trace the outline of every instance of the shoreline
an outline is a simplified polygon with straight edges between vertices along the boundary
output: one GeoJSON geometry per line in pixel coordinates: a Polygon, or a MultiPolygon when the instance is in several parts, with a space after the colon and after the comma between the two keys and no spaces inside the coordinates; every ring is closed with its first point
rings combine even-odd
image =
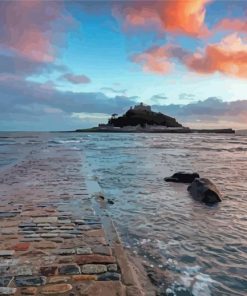
{"type": "Polygon", "coordinates": [[[208,133],[217,134],[236,134],[235,130],[231,129],[232,128],[224,129],[166,129],[160,129],[162,130],[157,129],[151,130],[153,129],[142,129],[134,130],[112,129],[92,128],[88,129],[78,129],[74,131],[70,131],[72,132],[81,133],[168,133],[185,134],[198,133],[203,134],[201,133],[210,134],[208,133]]]}
{"type": "Polygon", "coordinates": [[[99,198],[99,195],[102,196],[102,191],[97,181],[91,179],[87,179],[86,182],[89,194],[92,196],[92,205],[96,213],[101,219],[107,240],[113,250],[113,254],[116,256],[118,264],[121,270],[122,274],[122,279],[123,283],[126,287],[127,296],[156,296],[156,289],[154,285],[152,285],[143,267],[138,263],[138,259],[133,257],[133,255],[124,248],[117,230],[112,219],[109,215],[107,211],[107,203],[105,199],[99,198]]]}

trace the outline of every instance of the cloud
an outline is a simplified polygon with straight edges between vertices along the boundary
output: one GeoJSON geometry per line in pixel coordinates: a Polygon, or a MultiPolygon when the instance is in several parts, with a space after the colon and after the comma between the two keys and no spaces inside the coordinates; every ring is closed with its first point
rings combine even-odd
{"type": "Polygon", "coordinates": [[[35,61],[28,59],[24,57],[10,55],[6,55],[0,54],[0,74],[10,74],[23,77],[24,76],[29,76],[35,74],[42,74],[42,73],[55,71],[62,72],[67,71],[67,67],[63,65],[60,65],[55,63],[43,62],[35,61]]]}
{"type": "MultiPolygon", "coordinates": [[[[107,96],[101,92],[82,92],[76,93],[69,91],[61,91],[52,86],[49,81],[44,84],[24,80],[20,78],[13,79],[7,78],[0,80],[1,97],[0,122],[1,129],[38,130],[65,130],[96,125],[100,122],[106,122],[107,114],[122,114],[131,106],[135,105],[138,99],[137,97],[117,96],[107,96]]],[[[247,100],[238,100],[234,102],[225,102],[217,98],[208,98],[208,100],[192,102],[188,104],[164,104],[165,95],[158,95],[161,99],[153,104],[153,109],[174,117],[184,124],[190,126],[205,127],[211,124],[212,127],[223,127],[227,126],[238,127],[242,127],[247,124],[247,100]]]]}
{"type": "Polygon", "coordinates": [[[247,31],[247,21],[242,19],[233,19],[223,18],[214,28],[214,30],[219,31],[229,31],[242,32],[246,33],[247,31]]]}
{"type": "Polygon", "coordinates": [[[195,99],[195,95],[187,93],[182,93],[179,95],[179,99],[182,100],[194,100],[195,99]]]}
{"type": "Polygon", "coordinates": [[[155,26],[166,32],[178,34],[183,34],[196,37],[205,35],[209,32],[205,25],[206,5],[212,0],[192,0],[188,1],[180,0],[174,0],[172,1],[135,1],[122,4],[116,4],[113,8],[113,15],[118,18],[122,18],[124,23],[124,28],[140,26],[141,27],[155,26]]]}
{"type": "Polygon", "coordinates": [[[127,91],[126,89],[120,89],[120,90],[109,87],[102,87],[101,90],[104,91],[113,93],[117,94],[121,94],[125,95],[127,91]]]}
{"type": "Polygon", "coordinates": [[[189,103],[187,104],[153,105],[153,109],[157,110],[164,113],[177,118],[179,120],[185,125],[196,127],[225,127],[242,128],[246,127],[247,121],[247,100],[238,100],[230,102],[226,102],[216,97],[210,97],[209,99],[189,103]]]}
{"type": "Polygon", "coordinates": [[[219,72],[227,75],[234,76],[247,79],[247,45],[241,37],[234,33],[224,38],[220,43],[216,44],[211,44],[207,46],[203,53],[198,52],[194,54],[187,56],[185,60],[185,63],[188,68],[198,73],[205,74],[209,74],[219,72]]]}
{"type": "Polygon", "coordinates": [[[131,60],[136,63],[141,64],[144,71],[153,72],[159,74],[167,74],[173,69],[175,60],[185,65],[191,71],[201,74],[212,74],[218,72],[227,75],[247,79],[247,45],[243,38],[234,33],[225,37],[218,43],[207,45],[204,50],[199,50],[194,53],[189,52],[180,47],[172,45],[167,45],[159,47],[154,47],[142,53],[137,54],[131,57],[131,60]]]}
{"type": "Polygon", "coordinates": [[[61,1],[52,1],[34,0],[32,1],[1,1],[0,6],[0,41],[2,49],[9,50],[13,53],[33,61],[49,63],[55,60],[56,49],[54,45],[58,45],[58,40],[61,36],[64,30],[64,28],[73,23],[72,18],[63,12],[63,5],[61,1]]]}
{"type": "Polygon", "coordinates": [[[163,101],[168,99],[168,97],[163,94],[155,94],[157,95],[153,95],[150,99],[152,101],[156,103],[158,103],[163,102],[163,101]]]}
{"type": "Polygon", "coordinates": [[[130,57],[130,60],[135,63],[143,65],[142,66],[143,71],[148,72],[152,72],[158,74],[166,74],[170,72],[171,72],[174,67],[174,64],[172,60],[174,58],[176,58],[180,60],[183,60],[185,56],[189,55],[186,51],[181,48],[177,46],[171,45],[164,45],[166,46],[157,47],[153,47],[145,51],[146,52],[136,54],[130,57]]]}
{"type": "Polygon", "coordinates": [[[109,114],[122,112],[131,105],[136,104],[136,97],[117,96],[109,97],[100,92],[79,92],[75,93],[70,91],[61,91],[52,86],[49,81],[44,84],[25,80],[17,77],[14,81],[11,77],[0,80],[1,98],[1,106],[0,113],[2,114],[23,112],[27,113],[32,112],[32,108],[34,105],[44,107],[54,108],[62,111],[68,114],[84,112],[91,113],[107,113],[109,114]]]}
{"type": "Polygon", "coordinates": [[[66,73],[66,74],[61,75],[59,79],[68,81],[69,82],[73,84],[86,84],[91,82],[90,78],[86,77],[88,76],[82,75],[77,75],[70,73],[66,73]]]}

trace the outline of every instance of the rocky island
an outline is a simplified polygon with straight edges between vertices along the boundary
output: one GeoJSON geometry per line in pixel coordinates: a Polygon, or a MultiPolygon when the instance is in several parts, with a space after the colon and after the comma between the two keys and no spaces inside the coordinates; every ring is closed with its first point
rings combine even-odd
{"type": "Polygon", "coordinates": [[[235,131],[230,128],[228,129],[191,129],[189,127],[185,127],[181,124],[174,118],[164,114],[157,112],[152,111],[151,107],[142,103],[141,103],[129,109],[126,113],[119,117],[118,114],[112,114],[111,118],[109,119],[107,124],[99,124],[98,127],[95,127],[87,129],[77,129],[76,132],[112,132],[153,133],[197,133],[234,133],[235,131]]]}

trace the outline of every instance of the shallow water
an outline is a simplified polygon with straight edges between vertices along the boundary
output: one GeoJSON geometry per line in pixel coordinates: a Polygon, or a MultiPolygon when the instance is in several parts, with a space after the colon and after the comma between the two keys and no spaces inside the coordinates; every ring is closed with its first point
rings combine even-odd
{"type": "Polygon", "coordinates": [[[247,287],[247,206],[246,202],[247,190],[247,137],[230,135],[174,134],[80,134],[70,133],[52,134],[46,133],[40,134],[0,133],[0,168],[4,169],[8,165],[12,165],[28,153],[38,153],[40,147],[46,147],[48,154],[50,145],[65,145],[72,149],[81,150],[85,157],[84,167],[88,170],[88,176],[97,179],[106,197],[111,198],[116,203],[109,207],[109,211],[114,220],[125,245],[144,259],[148,264],[168,271],[169,283],[168,295],[192,295],[196,296],[215,295],[246,295],[247,287]],[[223,193],[224,199],[222,203],[217,206],[209,207],[193,200],[186,191],[187,185],[179,184],[165,183],[163,178],[181,170],[198,171],[200,175],[212,179],[223,193]]]}

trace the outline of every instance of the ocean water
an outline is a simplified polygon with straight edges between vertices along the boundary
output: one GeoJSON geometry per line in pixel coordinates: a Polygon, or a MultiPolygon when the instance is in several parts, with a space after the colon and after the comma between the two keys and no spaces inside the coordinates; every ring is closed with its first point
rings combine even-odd
{"type": "Polygon", "coordinates": [[[57,133],[0,133],[0,171],[4,171],[8,167],[22,160],[28,153],[32,153],[34,157],[39,155],[39,149],[46,148],[48,153],[51,146],[63,145],[71,149],[79,150],[83,155],[82,167],[87,173],[88,178],[97,180],[105,196],[113,200],[114,204],[108,206],[108,211],[115,223],[124,244],[132,252],[138,255],[151,268],[164,270],[167,275],[167,282],[160,283],[162,291],[168,295],[189,296],[247,295],[247,148],[247,137],[234,135],[172,134],[102,134],[57,133]],[[212,179],[223,194],[223,202],[214,206],[207,206],[193,200],[187,192],[187,185],[181,184],[165,183],[163,178],[181,170],[198,172],[202,176],[212,179]]]}

